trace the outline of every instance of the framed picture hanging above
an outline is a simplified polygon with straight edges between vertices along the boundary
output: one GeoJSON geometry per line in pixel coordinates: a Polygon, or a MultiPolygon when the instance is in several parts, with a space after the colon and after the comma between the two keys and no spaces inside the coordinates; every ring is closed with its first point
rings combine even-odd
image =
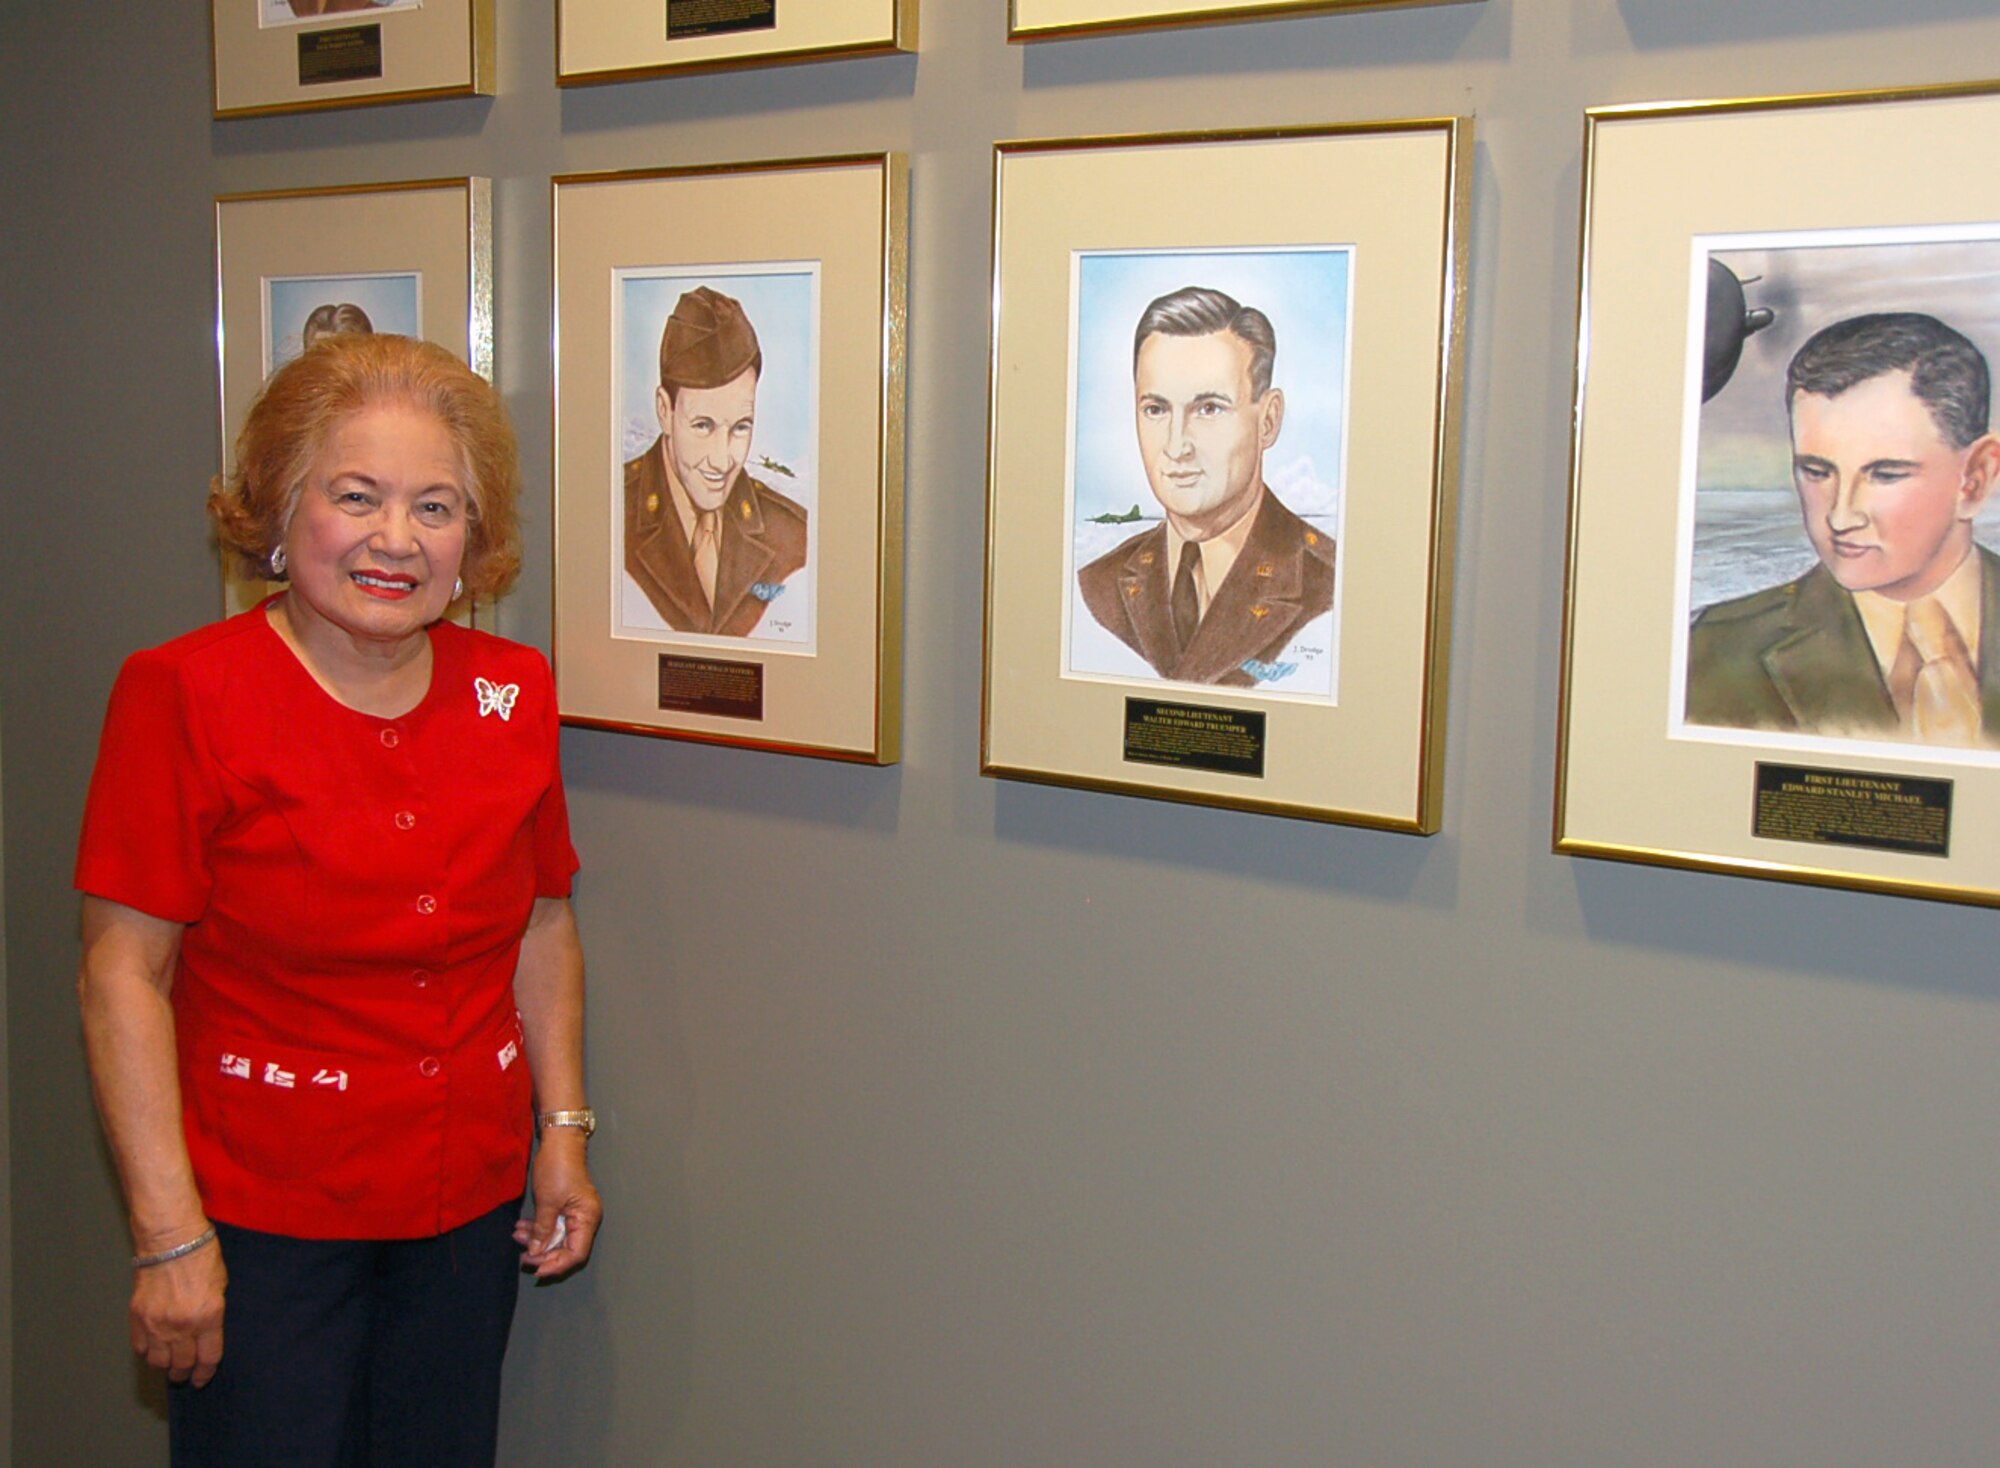
{"type": "Polygon", "coordinates": [[[1467,0],[1009,0],[1009,40],[1037,41],[1095,34],[1282,18],[1436,4],[1467,3],[1467,0]]]}
{"type": "Polygon", "coordinates": [[[849,57],[878,56],[917,50],[918,0],[559,0],[557,21],[558,83],[565,86],[634,80],[687,73],[849,57]]]}
{"type": "MultiPolygon", "coordinates": [[[[390,332],[435,341],[490,378],[493,361],[490,182],[483,178],[453,178],[322,189],[222,195],[216,201],[217,340],[221,460],[226,474],[247,410],[267,377],[323,334],[358,331],[390,332]]],[[[226,612],[248,609],[277,587],[224,574],[226,612]]]]}
{"type": "Polygon", "coordinates": [[[228,117],[491,93],[494,86],[493,0],[211,0],[214,115],[228,117]]]}
{"type": "Polygon", "coordinates": [[[2000,87],[1976,86],[1593,109],[1585,121],[1584,232],[1555,831],[1558,852],[2000,905],[2000,443],[1991,414],[1992,363],[2000,359],[2000,190],[1984,157],[2000,116],[2000,87]]]}
{"type": "Polygon", "coordinates": [[[987,774],[1423,833],[1439,826],[1471,123],[1449,118],[1275,131],[1000,144],[996,152],[995,327],[991,382],[983,769],[987,774]],[[1160,198],[1229,198],[1227,209],[1161,210],[1160,198]]]}
{"type": "Polygon", "coordinates": [[[872,154],[649,172],[569,175],[554,180],[556,364],[555,664],[562,717],[573,724],[885,764],[899,757],[907,165],[900,155],[872,154]]]}

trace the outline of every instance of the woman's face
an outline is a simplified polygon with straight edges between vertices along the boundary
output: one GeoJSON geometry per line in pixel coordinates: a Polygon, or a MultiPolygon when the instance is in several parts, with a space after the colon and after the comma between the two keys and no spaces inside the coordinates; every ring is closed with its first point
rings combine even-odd
{"type": "Polygon", "coordinates": [[[292,611],[366,641],[395,642],[418,635],[447,611],[466,547],[470,504],[457,448],[444,424],[427,410],[407,403],[391,402],[364,407],[337,424],[303,486],[285,538],[292,611]]]}

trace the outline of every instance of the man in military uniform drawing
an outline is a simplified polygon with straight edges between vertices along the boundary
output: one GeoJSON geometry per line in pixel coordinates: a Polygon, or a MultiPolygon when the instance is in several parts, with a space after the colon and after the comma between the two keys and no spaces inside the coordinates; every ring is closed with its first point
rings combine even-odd
{"type": "Polygon", "coordinates": [[[1164,512],[1164,522],[1132,537],[1083,567],[1077,575],[1084,603],[1099,623],[1144,658],[1162,678],[1184,682],[1251,688],[1263,680],[1307,623],[1331,610],[1334,584],[1334,541],[1284,506],[1262,480],[1262,460],[1283,427],[1284,395],[1272,385],[1276,338],[1267,316],[1217,290],[1190,286],[1154,300],[1142,315],[1133,338],[1136,430],[1147,479],[1164,512]]]}
{"type": "Polygon", "coordinates": [[[742,471],[750,450],[762,356],[754,329],[737,300],[704,286],[682,294],[666,324],[660,345],[660,381],[654,399],[661,434],[645,452],[625,465],[624,568],[668,626],[677,631],[727,636],[750,636],[791,575],[805,565],[808,545],[806,508],[742,471]]]}
{"type": "Polygon", "coordinates": [[[1863,315],[1828,325],[1799,348],[1786,373],[1795,483],[1807,534],[1821,562],[1797,580],[1705,608],[1693,621],[1689,645],[1686,716],[1689,723],[1903,740],[1948,747],[1993,747],[2000,740],[2000,558],[1974,543],[1972,523],[2000,478],[2000,441],[1989,431],[1990,381],[1985,355],[1959,332],[1926,314],[1904,312],[1863,315]]]}

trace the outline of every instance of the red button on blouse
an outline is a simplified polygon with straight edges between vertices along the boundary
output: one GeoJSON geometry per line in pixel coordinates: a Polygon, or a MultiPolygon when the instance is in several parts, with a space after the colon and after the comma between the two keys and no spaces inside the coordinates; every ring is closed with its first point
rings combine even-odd
{"type": "Polygon", "coordinates": [[[260,608],[129,659],[114,689],[87,806],[75,884],[83,890],[185,926],[174,987],[186,1135],[204,1205],[213,1217],[264,1231],[314,1238],[420,1237],[448,1230],[522,1193],[532,1132],[532,1084],[511,989],[523,932],[537,896],[567,896],[575,866],[559,769],[557,716],[548,665],[535,650],[445,623],[432,628],[433,677],[426,699],[392,728],[332,701],[282,642],[260,608]],[[520,689],[506,716],[477,696],[475,679],[520,689]]]}

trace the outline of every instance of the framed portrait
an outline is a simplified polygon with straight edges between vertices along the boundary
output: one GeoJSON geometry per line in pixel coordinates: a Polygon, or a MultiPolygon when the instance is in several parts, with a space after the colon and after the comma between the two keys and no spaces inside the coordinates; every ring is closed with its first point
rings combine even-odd
{"type": "Polygon", "coordinates": [[[1983,166],[1982,134],[2000,123],[2000,89],[1984,86],[1595,109],[1587,115],[1582,276],[1555,841],[1557,851],[1920,896],[2000,903],[2000,445],[1991,417],[1991,365],[2000,359],[2000,189],[1983,166]]]}
{"type": "Polygon", "coordinates": [[[566,86],[633,80],[685,73],[849,57],[876,56],[917,50],[918,0],[558,0],[558,84],[566,86]]]}
{"type": "Polygon", "coordinates": [[[1100,33],[1259,20],[1435,4],[1466,3],[1470,0],[1009,0],[1009,40],[1036,41],[1100,33]]]}
{"type": "MultiPolygon", "coordinates": [[[[483,178],[454,178],[324,189],[222,195],[216,201],[217,332],[221,460],[227,474],[239,429],[265,379],[322,335],[343,332],[384,332],[421,337],[444,346],[486,377],[492,373],[491,242],[490,182],[483,178]]],[[[242,579],[224,568],[225,612],[245,611],[277,587],[264,581],[242,579]]]]}
{"type": "Polygon", "coordinates": [[[907,165],[899,154],[874,154],[660,171],[569,175],[554,180],[556,343],[555,665],[562,718],[572,724],[884,764],[899,755],[907,165]]]}
{"type": "Polygon", "coordinates": [[[1004,143],[997,147],[982,769],[988,774],[1429,834],[1439,825],[1471,122],[1453,118],[1249,132],[1004,143]],[[1158,199],[1224,196],[1228,209],[1160,210],[1158,199]]]}
{"type": "Polygon", "coordinates": [[[215,116],[226,117],[491,93],[494,85],[493,0],[211,0],[215,116]]]}

